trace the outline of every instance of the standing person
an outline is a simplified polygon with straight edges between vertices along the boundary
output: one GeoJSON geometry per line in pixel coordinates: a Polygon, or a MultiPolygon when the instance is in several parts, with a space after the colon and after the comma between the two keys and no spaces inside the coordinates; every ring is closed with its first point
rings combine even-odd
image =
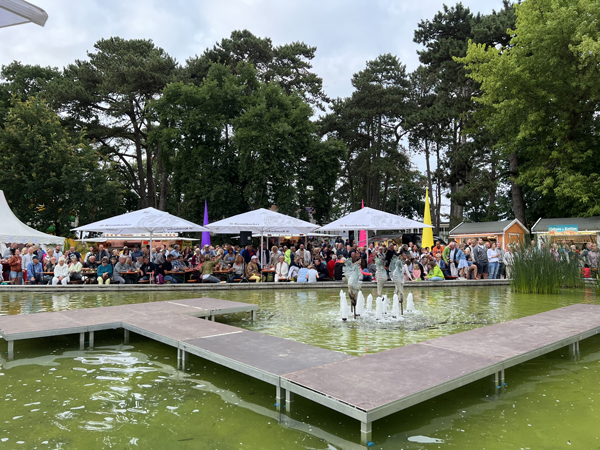
{"type": "Polygon", "coordinates": [[[8,261],[10,268],[10,283],[14,285],[21,285],[23,281],[22,256],[21,257],[19,248],[11,248],[11,252],[12,256],[8,261]]]}
{"type": "Polygon", "coordinates": [[[21,266],[22,271],[26,274],[27,268],[29,264],[33,261],[34,250],[33,247],[29,247],[28,249],[27,247],[27,252],[23,254],[22,259],[22,268],[21,266]]]}
{"type": "Polygon", "coordinates": [[[251,244],[246,246],[244,250],[241,251],[241,254],[247,265],[251,262],[252,257],[256,255],[251,244]]]}
{"type": "Polygon", "coordinates": [[[109,285],[111,281],[111,279],[113,272],[113,267],[109,263],[108,257],[103,257],[101,263],[97,270],[97,281],[100,286],[104,284],[109,285]]]}
{"type": "Polygon", "coordinates": [[[34,254],[32,261],[28,264],[27,273],[28,280],[30,284],[43,284],[43,269],[42,265],[39,261],[39,258],[37,254],[34,254]]]}
{"type": "MultiPolygon", "coordinates": [[[[505,266],[504,257],[505,251],[501,246],[497,246],[496,250],[498,254],[499,265],[497,279],[501,279],[506,278],[505,266]]],[[[565,254],[567,258],[568,258],[568,254],[565,254]]]]}
{"type": "Polygon", "coordinates": [[[106,250],[105,250],[103,245],[99,243],[98,247],[98,251],[96,255],[96,260],[98,261],[102,261],[102,260],[105,256],[107,259],[110,258],[109,252],[106,250]]]}
{"type": "Polygon", "coordinates": [[[478,279],[488,279],[488,264],[487,247],[485,246],[482,238],[479,238],[476,246],[472,255],[477,266],[478,274],[478,279]]]}
{"type": "Polygon", "coordinates": [[[76,251],[74,246],[71,246],[68,253],[66,255],[66,261],[70,261],[72,259],[72,255],[75,255],[78,262],[79,261],[81,260],[81,254],[77,251],[76,251]]]}
{"type": "Polygon", "coordinates": [[[63,254],[61,250],[61,246],[60,245],[56,245],[55,250],[55,255],[57,259],[58,260],[63,254]]]}
{"type": "Polygon", "coordinates": [[[506,278],[510,280],[511,276],[512,268],[514,264],[514,257],[511,246],[507,244],[506,249],[504,253],[504,261],[506,274],[506,278]]]}
{"type": "Polygon", "coordinates": [[[69,282],[69,268],[65,262],[65,257],[61,256],[58,261],[58,265],[54,269],[54,276],[52,280],[52,285],[56,285],[59,283],[66,286],[69,282]]]}
{"type": "Polygon", "coordinates": [[[496,279],[498,273],[499,263],[498,253],[496,250],[496,243],[492,242],[489,249],[487,251],[488,262],[489,268],[489,279],[496,279]]]}
{"type": "Polygon", "coordinates": [[[439,240],[435,242],[435,246],[432,249],[431,253],[434,258],[439,254],[442,255],[444,251],[444,246],[442,246],[439,240]]]}
{"type": "Polygon", "coordinates": [[[90,248],[89,252],[87,252],[84,259],[84,263],[88,262],[91,255],[92,256],[96,256],[95,248],[94,246],[90,246],[90,248]]]}
{"type": "Polygon", "coordinates": [[[135,243],[133,253],[132,251],[131,256],[133,261],[137,261],[139,257],[143,257],[143,253],[140,249],[140,247],[137,243],[136,245],[135,243]]]}
{"type": "Polygon", "coordinates": [[[296,253],[296,256],[300,257],[301,261],[302,261],[304,266],[308,266],[310,264],[311,260],[311,256],[310,252],[305,250],[304,244],[300,244],[299,249],[296,253]]]}
{"type": "Polygon", "coordinates": [[[271,260],[270,257],[270,253],[267,247],[267,243],[263,243],[263,247],[261,251],[259,253],[259,261],[262,268],[268,268],[271,260]]]}

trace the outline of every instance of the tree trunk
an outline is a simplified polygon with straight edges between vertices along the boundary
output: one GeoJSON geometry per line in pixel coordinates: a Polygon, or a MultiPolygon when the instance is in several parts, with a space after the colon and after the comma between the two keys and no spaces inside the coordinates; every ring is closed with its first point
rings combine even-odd
{"type": "Polygon", "coordinates": [[[516,152],[509,155],[509,166],[511,174],[511,190],[514,216],[526,226],[525,211],[525,205],[523,197],[522,187],[516,181],[519,175],[519,171],[518,156],[516,152]]]}
{"type": "Polygon", "coordinates": [[[491,153],[491,164],[490,175],[492,184],[489,195],[489,202],[487,211],[487,215],[489,220],[495,220],[496,218],[494,212],[494,207],[496,200],[496,193],[497,189],[496,178],[496,155],[494,150],[492,148],[491,153]]]}
{"type": "Polygon", "coordinates": [[[162,154],[162,148],[161,143],[159,140],[157,151],[157,169],[160,176],[161,183],[161,187],[159,201],[158,209],[162,211],[166,211],[168,191],[168,176],[164,168],[162,154]]]}

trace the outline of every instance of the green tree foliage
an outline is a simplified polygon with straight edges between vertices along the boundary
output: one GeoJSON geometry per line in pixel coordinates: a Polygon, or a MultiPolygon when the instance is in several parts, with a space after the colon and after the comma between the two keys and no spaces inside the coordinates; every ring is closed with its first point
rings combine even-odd
{"type": "MultiPolygon", "coordinates": [[[[347,150],[343,162],[343,183],[338,190],[339,200],[353,210],[360,208],[361,200],[368,206],[378,209],[389,210],[399,213],[402,200],[399,196],[402,182],[412,181],[414,177],[405,175],[412,170],[408,156],[401,147],[401,140],[407,133],[404,127],[409,106],[409,83],[405,67],[396,57],[390,54],[385,54],[372,61],[367,62],[366,68],[353,76],[352,83],[355,90],[350,97],[333,101],[332,112],[324,117],[321,122],[322,132],[342,140],[346,145],[347,150]]],[[[414,184],[410,186],[421,192],[414,184]]]]}
{"type": "Polygon", "coordinates": [[[296,93],[289,94],[277,84],[262,83],[254,66],[242,62],[236,67],[235,74],[225,65],[213,64],[204,80],[197,86],[180,82],[169,85],[153,106],[161,125],[153,134],[169,155],[173,170],[173,186],[176,196],[181,202],[181,210],[191,219],[200,220],[204,199],[208,200],[209,216],[215,220],[252,209],[277,205],[279,211],[294,216],[307,207],[313,208],[318,219],[326,219],[331,207],[331,196],[339,169],[340,144],[334,141],[319,141],[315,133],[317,127],[310,119],[313,110],[296,93]]]}
{"type": "Polygon", "coordinates": [[[470,72],[470,76],[481,84],[483,94],[479,100],[487,109],[484,124],[502,137],[497,147],[505,154],[517,154],[519,159],[519,172],[518,183],[527,187],[537,202],[539,214],[546,217],[592,215],[600,214],[600,206],[597,200],[600,194],[600,166],[596,150],[598,146],[598,110],[600,106],[599,65],[599,46],[600,30],[597,25],[600,18],[600,6],[593,0],[528,0],[516,6],[517,20],[510,44],[498,48],[475,43],[470,45],[467,57],[460,60],[470,72]]]}
{"type": "Polygon", "coordinates": [[[178,67],[176,61],[150,40],[136,39],[128,40],[114,37],[100,40],[94,45],[96,52],[88,52],[88,60],[78,60],[66,67],[61,77],[48,85],[48,94],[58,108],[65,114],[66,122],[76,130],[85,128],[90,138],[99,143],[102,154],[115,161],[129,189],[138,194],[140,207],[157,206],[164,207],[166,198],[157,199],[157,184],[161,181],[165,182],[167,178],[162,172],[161,149],[150,145],[148,136],[154,125],[148,106],[149,102],[158,97],[165,86],[175,79],[178,67]]]}
{"type": "Polygon", "coordinates": [[[449,188],[451,201],[450,216],[451,225],[463,220],[465,206],[474,199],[472,193],[480,194],[483,186],[487,192],[488,220],[496,220],[494,205],[496,201],[496,193],[500,179],[498,175],[498,157],[490,152],[493,139],[484,128],[474,129],[471,120],[478,107],[473,98],[479,95],[479,84],[467,76],[464,67],[455,58],[465,56],[470,40],[491,45],[500,45],[509,39],[507,30],[515,22],[511,5],[505,0],[503,10],[488,15],[474,14],[460,3],[453,7],[446,6],[430,20],[420,21],[414,36],[414,41],[423,45],[424,49],[417,53],[426,73],[417,77],[433,85],[433,102],[428,99],[420,116],[424,116],[426,126],[421,125],[418,118],[412,122],[417,124],[416,141],[420,144],[417,148],[427,153],[427,146],[433,143],[438,157],[439,178],[436,191],[437,197],[433,208],[439,222],[441,195],[440,183],[449,188]],[[482,184],[486,180],[492,181],[482,184]]]}
{"type": "Polygon", "coordinates": [[[273,45],[271,39],[257,37],[247,30],[237,30],[232,32],[230,38],[225,38],[211,49],[207,49],[202,55],[187,59],[187,65],[184,72],[188,78],[197,84],[201,83],[207,76],[212,65],[216,63],[226,65],[235,75],[241,62],[252,64],[256,69],[258,78],[262,81],[268,83],[276,83],[284,89],[288,94],[295,93],[299,95],[308,103],[322,110],[329,100],[323,89],[322,79],[311,70],[312,66],[311,61],[315,58],[316,47],[311,47],[302,42],[295,42],[278,46],[273,45]]]}
{"type": "Polygon", "coordinates": [[[52,226],[57,235],[69,235],[73,217],[77,216],[83,224],[123,212],[123,194],[120,183],[114,180],[114,170],[99,158],[98,153],[90,146],[83,132],[72,134],[62,125],[57,114],[48,107],[45,102],[35,97],[30,97],[27,101],[13,100],[12,107],[6,117],[5,126],[0,132],[0,185],[12,209],[19,219],[43,231],[52,226]]]}

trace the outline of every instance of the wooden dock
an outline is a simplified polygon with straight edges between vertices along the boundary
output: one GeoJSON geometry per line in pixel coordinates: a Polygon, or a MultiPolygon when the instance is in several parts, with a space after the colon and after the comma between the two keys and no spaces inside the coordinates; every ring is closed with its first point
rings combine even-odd
{"type": "Polygon", "coordinates": [[[372,422],[477,380],[491,375],[497,388],[503,387],[505,369],[563,347],[569,347],[570,352],[579,353],[579,341],[600,333],[600,306],[578,304],[539,314],[361,357],[353,357],[345,354],[214,322],[215,315],[246,311],[255,313],[257,305],[206,298],[201,298],[88,309],[0,317],[0,335],[9,342],[9,357],[13,357],[14,340],[79,333],[82,348],[85,341],[85,333],[89,333],[89,344],[93,348],[93,333],[98,330],[124,328],[126,342],[131,331],[177,348],[178,367],[184,367],[190,353],[276,386],[276,406],[290,415],[294,393],[361,421],[361,440],[364,445],[372,440],[372,422]],[[198,316],[214,320],[199,320],[198,316]]]}

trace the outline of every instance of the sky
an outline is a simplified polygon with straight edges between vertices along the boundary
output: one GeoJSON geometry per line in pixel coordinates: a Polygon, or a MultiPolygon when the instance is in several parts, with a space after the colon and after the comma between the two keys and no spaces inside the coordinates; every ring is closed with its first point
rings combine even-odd
{"type": "MultiPolygon", "coordinates": [[[[443,0],[224,0],[28,0],[46,11],[49,17],[45,27],[29,24],[0,29],[0,66],[18,60],[24,64],[48,66],[61,68],[77,59],[86,59],[86,51],[93,51],[93,44],[103,38],[117,36],[127,39],[151,39],[181,64],[189,57],[199,54],[236,30],[247,29],[257,36],[271,38],[275,45],[300,41],[317,48],[313,70],[323,78],[325,92],[332,98],[349,96],[352,92],[351,76],[364,68],[366,63],[385,53],[395,54],[412,72],[419,64],[417,52],[421,47],[413,42],[414,31],[421,20],[431,20],[443,7],[443,0]]],[[[502,8],[502,0],[462,0],[463,4],[473,12],[486,14],[502,8]]],[[[417,157],[412,160],[424,171],[425,161],[417,157]]]]}

